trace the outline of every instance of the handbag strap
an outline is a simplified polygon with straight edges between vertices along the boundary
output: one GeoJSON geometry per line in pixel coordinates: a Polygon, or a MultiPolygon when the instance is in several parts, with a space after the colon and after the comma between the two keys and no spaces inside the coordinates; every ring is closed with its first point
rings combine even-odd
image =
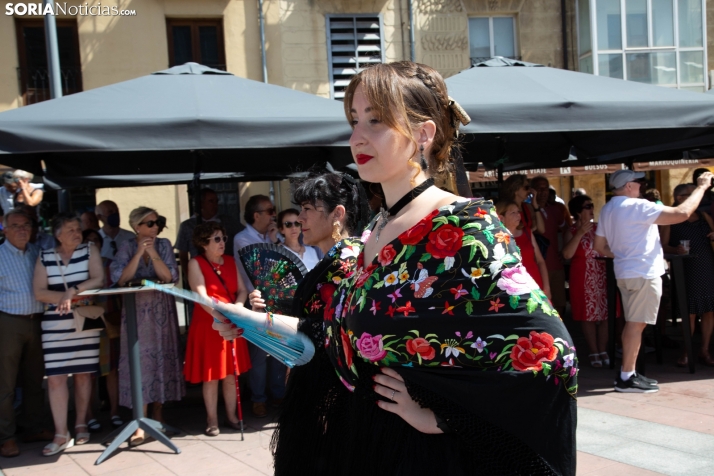
{"type": "Polygon", "coordinates": [[[56,264],[60,272],[61,277],[65,287],[66,292],[68,288],[67,282],[64,275],[63,268],[64,265],[57,253],[55,249],[53,249],[56,264]]]}
{"type": "Polygon", "coordinates": [[[230,297],[231,295],[234,302],[237,298],[237,291],[236,293],[232,293],[228,288],[227,284],[221,276],[217,271],[216,269],[205,256],[201,254],[199,257],[203,258],[209,266],[210,266],[228,294],[230,297]]]}

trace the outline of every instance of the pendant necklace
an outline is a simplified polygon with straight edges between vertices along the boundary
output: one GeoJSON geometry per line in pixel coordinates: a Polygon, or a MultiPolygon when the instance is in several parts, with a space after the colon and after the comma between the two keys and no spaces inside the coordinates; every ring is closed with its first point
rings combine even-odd
{"type": "Polygon", "coordinates": [[[379,222],[376,233],[376,242],[379,242],[380,233],[387,224],[391,217],[395,216],[408,204],[426,190],[434,184],[433,178],[429,178],[403,196],[398,202],[389,209],[385,210],[384,205],[380,207],[379,218],[379,222]]]}
{"type": "Polygon", "coordinates": [[[222,266],[218,263],[215,263],[210,260],[207,260],[209,263],[213,268],[215,273],[220,276],[221,275],[220,266],[222,266]]]}

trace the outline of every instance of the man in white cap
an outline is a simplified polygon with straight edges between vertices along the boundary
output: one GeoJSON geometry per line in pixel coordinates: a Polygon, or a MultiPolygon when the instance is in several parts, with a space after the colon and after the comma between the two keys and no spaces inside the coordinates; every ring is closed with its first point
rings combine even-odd
{"type": "Polygon", "coordinates": [[[623,358],[622,367],[615,384],[615,391],[630,393],[650,393],[658,391],[657,381],[637,374],[635,370],[636,360],[641,343],[641,336],[647,324],[655,324],[662,292],[661,277],[664,273],[663,254],[657,225],[671,225],[683,222],[695,211],[704,193],[710,186],[712,175],[709,171],[697,178],[697,187],[686,201],[676,207],[668,207],[640,198],[640,186],[644,179],[644,173],[627,170],[619,170],[610,176],[609,183],[613,190],[613,198],[602,208],[594,244],[595,250],[603,256],[614,258],[614,267],[618,287],[621,293],[626,322],[622,335],[623,358]]]}

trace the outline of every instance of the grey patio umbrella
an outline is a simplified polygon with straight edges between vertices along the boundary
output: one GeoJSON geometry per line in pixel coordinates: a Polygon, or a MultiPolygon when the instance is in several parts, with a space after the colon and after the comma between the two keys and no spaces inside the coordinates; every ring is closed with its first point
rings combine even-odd
{"type": "Polygon", "coordinates": [[[446,79],[450,95],[459,102],[471,117],[471,123],[460,130],[466,134],[464,159],[471,170],[478,161],[494,168],[501,160],[505,170],[560,166],[574,148],[579,165],[595,162],[613,162],[646,161],[679,156],[685,151],[714,145],[714,99],[712,95],[697,93],[546,67],[540,65],[501,58],[494,58],[446,79]]]}
{"type": "Polygon", "coordinates": [[[156,183],[186,182],[199,170],[210,177],[255,180],[279,179],[306,168],[317,162],[329,162],[338,169],[352,162],[347,142],[351,133],[340,102],[282,87],[249,80],[193,63],[189,63],[143,77],[0,113],[0,163],[42,174],[40,161],[44,160],[48,179],[61,186],[113,186],[156,183]]]}

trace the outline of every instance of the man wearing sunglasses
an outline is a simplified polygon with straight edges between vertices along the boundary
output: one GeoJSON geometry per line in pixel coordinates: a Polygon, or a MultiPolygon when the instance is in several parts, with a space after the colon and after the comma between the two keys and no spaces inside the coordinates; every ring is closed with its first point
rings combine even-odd
{"type": "MultiPolygon", "coordinates": [[[[254,289],[242,265],[237,252],[242,248],[249,245],[259,243],[278,243],[276,217],[276,209],[269,197],[262,195],[255,195],[250,197],[246,204],[244,217],[247,224],[246,228],[235,236],[233,245],[237,265],[249,294],[254,289]]],[[[263,351],[249,343],[250,354],[252,367],[249,373],[249,381],[252,394],[253,414],[260,418],[267,416],[267,387],[269,383],[274,405],[278,405],[284,397],[285,387],[286,367],[263,351]]]]}
{"type": "Polygon", "coordinates": [[[615,391],[629,393],[651,393],[659,391],[656,381],[637,374],[635,367],[643,332],[647,324],[652,325],[656,323],[662,289],[661,277],[664,273],[663,252],[657,225],[671,225],[684,222],[696,209],[704,193],[710,188],[713,175],[708,171],[697,179],[697,186],[688,199],[676,207],[663,206],[640,198],[644,173],[627,170],[619,170],[610,176],[609,182],[615,196],[602,208],[593,249],[604,256],[613,258],[618,287],[621,293],[626,322],[622,335],[623,356],[621,369],[615,382],[615,391]]]}
{"type": "MultiPolygon", "coordinates": [[[[200,196],[201,208],[200,212],[202,222],[214,221],[222,224],[225,229],[229,239],[226,244],[225,254],[233,254],[233,243],[231,237],[243,230],[243,225],[230,216],[217,213],[219,210],[219,202],[217,193],[213,190],[209,188],[204,188],[200,190],[200,196]]],[[[195,247],[192,240],[194,230],[198,224],[197,214],[194,215],[180,224],[174,248],[179,252],[179,259],[182,276],[187,277],[189,259],[198,256],[199,252],[195,247]]],[[[184,283],[188,288],[187,280],[184,278],[184,283]]]]}

